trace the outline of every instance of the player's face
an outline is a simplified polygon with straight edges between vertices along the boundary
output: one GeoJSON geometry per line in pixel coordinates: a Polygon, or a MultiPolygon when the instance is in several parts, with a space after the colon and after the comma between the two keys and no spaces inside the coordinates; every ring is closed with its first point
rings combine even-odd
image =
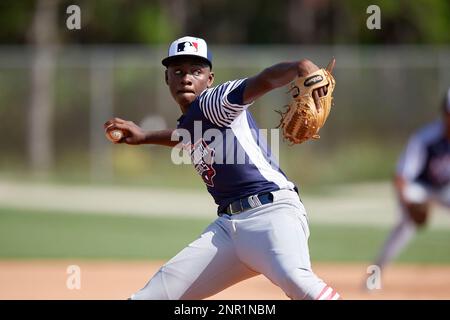
{"type": "Polygon", "coordinates": [[[184,114],[186,112],[189,106],[204,90],[212,85],[214,76],[208,65],[201,60],[193,58],[180,58],[169,65],[166,71],[166,82],[174,99],[180,106],[184,114]]]}

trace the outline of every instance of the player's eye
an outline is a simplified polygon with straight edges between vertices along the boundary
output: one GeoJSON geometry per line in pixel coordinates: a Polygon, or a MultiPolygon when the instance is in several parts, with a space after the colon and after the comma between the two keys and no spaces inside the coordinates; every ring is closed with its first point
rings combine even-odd
{"type": "Polygon", "coordinates": [[[178,69],[179,70],[176,70],[174,71],[175,75],[182,75],[182,71],[178,69]]]}
{"type": "Polygon", "coordinates": [[[199,69],[197,69],[193,71],[193,75],[196,76],[197,76],[201,75],[201,70],[199,69]]]}

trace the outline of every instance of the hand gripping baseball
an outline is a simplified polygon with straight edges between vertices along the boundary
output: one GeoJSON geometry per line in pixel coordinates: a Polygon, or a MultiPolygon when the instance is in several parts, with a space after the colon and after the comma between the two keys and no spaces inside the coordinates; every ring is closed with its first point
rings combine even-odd
{"type": "Polygon", "coordinates": [[[145,134],[143,130],[132,121],[128,121],[118,118],[113,119],[109,120],[104,124],[105,134],[108,139],[114,143],[124,143],[132,145],[137,145],[142,143],[145,139],[145,134]]]}
{"type": "Polygon", "coordinates": [[[320,138],[319,131],[325,123],[329,115],[333,101],[332,93],[335,87],[335,80],[332,73],[336,61],[333,58],[326,69],[319,69],[302,77],[298,77],[291,85],[289,92],[293,96],[287,107],[287,109],[284,113],[280,113],[282,117],[280,124],[284,138],[294,144],[299,144],[310,139],[316,139],[320,138]]]}

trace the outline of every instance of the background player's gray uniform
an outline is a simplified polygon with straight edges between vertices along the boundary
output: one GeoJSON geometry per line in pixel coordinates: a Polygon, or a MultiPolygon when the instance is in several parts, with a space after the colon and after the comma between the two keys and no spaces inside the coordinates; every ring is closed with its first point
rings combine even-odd
{"type": "Polygon", "coordinates": [[[404,192],[405,199],[413,203],[421,203],[429,201],[434,201],[446,206],[450,207],[450,143],[445,136],[445,127],[442,121],[438,120],[426,126],[413,135],[408,143],[407,147],[402,156],[397,167],[397,173],[407,181],[407,185],[404,192]]]}
{"type": "MultiPolygon", "coordinates": [[[[446,129],[443,121],[439,120],[426,126],[419,130],[411,137],[405,150],[403,153],[397,166],[397,175],[403,178],[405,182],[403,190],[403,196],[406,201],[413,204],[423,204],[432,202],[437,203],[450,208],[450,142],[446,136],[446,129]]],[[[375,263],[377,265],[382,267],[395,258],[403,248],[407,245],[414,235],[418,225],[413,221],[407,208],[399,200],[399,210],[400,214],[398,223],[393,229],[375,263]]]]}

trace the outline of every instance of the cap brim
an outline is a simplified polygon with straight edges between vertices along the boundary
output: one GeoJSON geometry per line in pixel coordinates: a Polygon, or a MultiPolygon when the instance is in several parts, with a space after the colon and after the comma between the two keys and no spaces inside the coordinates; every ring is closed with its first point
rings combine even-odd
{"type": "Polygon", "coordinates": [[[181,54],[183,55],[178,55],[167,57],[162,60],[162,64],[166,67],[168,67],[169,64],[181,58],[190,57],[198,59],[203,61],[208,64],[211,69],[212,67],[212,62],[207,59],[203,57],[197,55],[181,54]]]}

